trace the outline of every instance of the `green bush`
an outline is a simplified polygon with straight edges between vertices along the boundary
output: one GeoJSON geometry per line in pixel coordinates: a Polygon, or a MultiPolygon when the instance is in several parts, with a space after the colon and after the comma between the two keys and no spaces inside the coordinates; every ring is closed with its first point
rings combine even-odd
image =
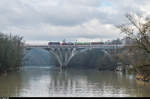
{"type": "Polygon", "coordinates": [[[22,40],[22,37],[18,36],[17,35],[13,36],[10,34],[11,35],[6,35],[2,33],[0,33],[0,72],[3,73],[1,72],[6,72],[14,70],[18,70],[21,65],[22,67],[22,59],[24,54],[23,53],[24,48],[24,44],[22,40]]]}

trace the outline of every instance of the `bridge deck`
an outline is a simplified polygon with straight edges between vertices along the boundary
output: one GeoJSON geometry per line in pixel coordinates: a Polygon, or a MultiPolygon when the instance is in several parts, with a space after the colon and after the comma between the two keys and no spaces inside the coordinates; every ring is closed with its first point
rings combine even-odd
{"type": "Polygon", "coordinates": [[[66,47],[72,47],[85,48],[90,48],[88,47],[95,48],[117,48],[115,47],[120,48],[125,46],[123,45],[49,45],[51,46],[47,45],[27,45],[24,47],[29,48],[51,48],[55,47],[53,48],[66,47]]]}

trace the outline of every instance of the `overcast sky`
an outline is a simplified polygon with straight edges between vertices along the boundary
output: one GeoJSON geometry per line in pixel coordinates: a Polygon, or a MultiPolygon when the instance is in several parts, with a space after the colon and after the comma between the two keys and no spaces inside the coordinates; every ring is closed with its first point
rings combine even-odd
{"type": "Polygon", "coordinates": [[[25,42],[36,42],[41,43],[39,42],[56,41],[61,41],[65,38],[68,41],[76,41],[74,40],[83,41],[98,41],[110,39],[114,39],[120,37],[120,31],[114,26],[125,22],[126,20],[124,15],[127,13],[139,13],[148,16],[150,15],[150,0],[0,0],[0,31],[6,33],[10,33],[19,35],[24,37],[25,42]]]}

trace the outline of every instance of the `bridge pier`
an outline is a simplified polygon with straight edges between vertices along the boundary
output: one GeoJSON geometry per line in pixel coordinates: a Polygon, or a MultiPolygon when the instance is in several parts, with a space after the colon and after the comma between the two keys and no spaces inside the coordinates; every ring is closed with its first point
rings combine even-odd
{"type": "Polygon", "coordinates": [[[54,55],[57,59],[59,63],[60,67],[60,69],[64,69],[68,67],[67,66],[72,58],[80,51],[76,49],[78,48],[72,47],[67,47],[63,46],[65,47],[54,47],[56,48],[52,47],[54,48],[49,48],[49,50],[48,51],[54,55]]]}

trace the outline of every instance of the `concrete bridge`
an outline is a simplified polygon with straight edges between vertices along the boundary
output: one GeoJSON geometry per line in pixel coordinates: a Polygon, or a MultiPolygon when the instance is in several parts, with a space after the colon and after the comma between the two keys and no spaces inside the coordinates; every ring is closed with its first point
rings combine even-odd
{"type": "Polygon", "coordinates": [[[27,50],[31,50],[33,48],[40,48],[44,49],[48,51],[54,55],[58,61],[60,65],[60,68],[64,68],[67,67],[67,66],[70,61],[76,54],[84,52],[88,50],[97,49],[101,50],[106,54],[108,55],[108,53],[109,55],[108,50],[113,50],[124,47],[123,45],[49,45],[51,46],[45,45],[26,45],[25,48],[27,50]]]}

